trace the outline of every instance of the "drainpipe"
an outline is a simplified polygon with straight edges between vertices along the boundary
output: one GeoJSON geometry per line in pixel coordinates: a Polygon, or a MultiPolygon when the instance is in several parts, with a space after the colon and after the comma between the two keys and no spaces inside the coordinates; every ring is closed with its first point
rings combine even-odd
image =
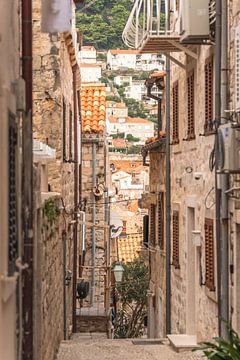
{"type": "MultiPolygon", "coordinates": [[[[170,126],[171,122],[170,115],[171,87],[170,80],[170,61],[168,57],[166,57],[166,334],[171,334],[171,164],[170,141],[170,126]]],[[[168,0],[167,30],[170,30],[170,0],[168,0]]]]}
{"type": "Polygon", "coordinates": [[[218,129],[221,122],[221,31],[221,0],[216,0],[216,23],[215,46],[215,120],[216,124],[215,147],[215,187],[216,195],[215,193],[216,201],[215,209],[216,213],[216,237],[217,259],[217,275],[218,309],[218,327],[219,335],[221,335],[221,306],[222,268],[221,243],[221,199],[220,176],[218,172],[219,156],[219,148],[218,129]]]}
{"type": "MultiPolygon", "coordinates": [[[[96,265],[95,261],[96,245],[96,230],[94,225],[92,228],[92,282],[91,301],[91,305],[94,305],[95,301],[95,274],[96,268],[95,270],[96,265]]],[[[94,187],[96,187],[96,148],[97,144],[92,142],[92,191],[94,187]]],[[[92,192],[92,223],[95,224],[96,220],[96,201],[94,193],[92,192]]]]}
{"type": "Polygon", "coordinates": [[[73,249],[73,284],[72,313],[73,333],[77,332],[76,331],[76,297],[77,275],[77,263],[78,245],[77,247],[78,241],[78,215],[77,213],[79,201],[78,194],[79,185],[78,172],[79,168],[78,161],[78,125],[77,102],[76,78],[76,73],[78,66],[74,65],[72,69],[73,75],[73,101],[74,123],[74,221],[75,219],[74,227],[74,231],[73,236],[74,234],[73,249]]]}
{"type": "Polygon", "coordinates": [[[67,300],[67,292],[65,280],[66,274],[66,254],[67,248],[66,244],[67,238],[67,234],[65,230],[63,230],[62,233],[63,251],[63,321],[64,329],[63,327],[64,333],[64,340],[67,340],[67,300]]]}
{"type": "Polygon", "coordinates": [[[22,175],[22,191],[23,195],[22,208],[23,251],[23,262],[27,264],[28,268],[22,273],[23,293],[23,308],[22,312],[23,322],[23,333],[22,356],[23,360],[33,360],[33,279],[33,255],[34,251],[33,232],[33,158],[32,151],[33,147],[32,130],[32,0],[26,0],[22,2],[22,76],[25,81],[26,107],[22,127],[23,140],[22,147],[23,152],[22,157],[23,166],[22,175]]]}
{"type": "MultiPolygon", "coordinates": [[[[221,174],[220,182],[221,192],[221,232],[220,236],[221,252],[221,267],[222,271],[220,275],[221,277],[221,296],[220,300],[221,318],[229,322],[229,256],[228,237],[229,233],[228,224],[228,195],[226,192],[229,188],[229,174],[221,174]]],[[[222,0],[222,17],[221,52],[221,124],[223,124],[227,122],[225,110],[228,109],[228,100],[227,96],[228,92],[228,13],[227,2],[222,0]]],[[[222,320],[219,327],[220,331],[220,335],[227,339],[228,337],[225,324],[222,320]]]]}

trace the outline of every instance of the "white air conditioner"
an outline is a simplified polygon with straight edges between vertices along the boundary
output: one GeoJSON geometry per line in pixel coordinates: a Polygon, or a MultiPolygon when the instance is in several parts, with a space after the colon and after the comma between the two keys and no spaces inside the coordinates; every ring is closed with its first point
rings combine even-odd
{"type": "Polygon", "coordinates": [[[209,39],[210,30],[209,17],[209,0],[183,0],[181,4],[181,10],[180,33],[181,37],[180,42],[188,44],[194,44],[203,43],[203,41],[209,39]]]}
{"type": "Polygon", "coordinates": [[[220,153],[220,159],[221,157],[221,149],[223,150],[222,154],[223,154],[222,160],[223,158],[223,165],[221,169],[221,170],[225,172],[233,172],[240,171],[240,128],[235,128],[230,125],[232,124],[226,124],[222,126],[221,126],[219,130],[221,136],[219,137],[220,153]]]}

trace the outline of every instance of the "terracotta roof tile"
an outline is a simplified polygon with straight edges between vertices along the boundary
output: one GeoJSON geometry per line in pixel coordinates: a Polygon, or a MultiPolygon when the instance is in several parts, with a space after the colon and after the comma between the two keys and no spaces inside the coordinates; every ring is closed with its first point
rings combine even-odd
{"type": "Polygon", "coordinates": [[[129,262],[133,261],[135,258],[139,257],[139,254],[141,250],[141,246],[143,242],[143,235],[141,234],[128,234],[126,238],[119,238],[118,241],[118,252],[120,261],[129,262]]]}
{"type": "Polygon", "coordinates": [[[112,53],[111,54],[115,55],[120,54],[139,54],[139,51],[137,50],[126,50],[117,49],[113,50],[108,50],[112,53]]]}
{"type": "Polygon", "coordinates": [[[106,107],[109,108],[126,108],[126,104],[123,102],[122,102],[106,101],[106,107]]]}
{"type": "Polygon", "coordinates": [[[166,76],[166,72],[165,71],[161,71],[159,72],[153,73],[149,76],[152,78],[158,77],[162,77],[166,76]]]}
{"type": "Polygon", "coordinates": [[[81,103],[82,125],[82,129],[83,133],[100,133],[104,131],[105,125],[106,103],[105,98],[106,100],[106,90],[104,86],[84,86],[81,90],[81,103]]]}
{"type": "Polygon", "coordinates": [[[136,118],[120,116],[119,117],[109,116],[108,119],[110,123],[120,123],[118,124],[124,123],[145,124],[150,124],[153,123],[149,120],[138,117],[136,118]],[[126,121],[120,120],[119,122],[119,119],[123,119],[126,121]]]}
{"type": "Polygon", "coordinates": [[[125,139],[113,139],[112,142],[114,147],[119,148],[126,148],[126,143],[125,139]]]}

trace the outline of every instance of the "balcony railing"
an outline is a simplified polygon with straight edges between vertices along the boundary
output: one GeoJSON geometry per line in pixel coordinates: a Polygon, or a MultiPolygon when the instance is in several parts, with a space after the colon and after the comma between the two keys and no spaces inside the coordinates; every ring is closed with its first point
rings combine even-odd
{"type": "Polygon", "coordinates": [[[142,48],[146,39],[150,37],[168,36],[170,33],[167,29],[167,23],[168,21],[167,16],[169,12],[167,7],[168,1],[164,0],[136,0],[133,8],[123,32],[123,40],[126,45],[131,48],[140,49],[142,48]]]}

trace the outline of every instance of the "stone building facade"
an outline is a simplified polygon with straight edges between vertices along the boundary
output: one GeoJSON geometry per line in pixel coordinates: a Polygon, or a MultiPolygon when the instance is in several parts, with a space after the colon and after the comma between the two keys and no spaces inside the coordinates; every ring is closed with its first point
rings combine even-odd
{"type": "MultiPolygon", "coordinates": [[[[216,66],[217,62],[216,47],[210,44],[180,44],[179,23],[179,11],[185,4],[184,0],[179,7],[179,1],[171,1],[171,26],[176,23],[174,38],[167,44],[167,34],[156,37],[153,44],[150,37],[145,36],[142,51],[148,51],[157,47],[159,51],[168,51],[174,54],[171,58],[171,172],[171,324],[171,334],[181,334],[194,335],[197,341],[208,340],[219,333],[219,306],[222,301],[218,295],[227,289],[229,305],[227,313],[235,329],[239,331],[239,289],[237,280],[239,272],[238,246],[239,238],[239,174],[229,175],[230,184],[222,194],[222,198],[227,194],[228,213],[224,215],[222,206],[220,226],[222,232],[224,223],[228,223],[228,232],[223,239],[228,252],[227,278],[220,289],[219,282],[222,278],[223,269],[219,267],[219,258],[217,239],[216,188],[214,162],[214,147],[216,128],[215,102],[217,97],[215,86],[216,66]]],[[[145,197],[150,214],[149,237],[150,235],[149,251],[151,278],[149,289],[149,295],[152,299],[149,306],[149,333],[151,337],[166,336],[166,291],[165,286],[166,274],[164,257],[157,257],[156,247],[151,248],[151,238],[157,236],[161,219],[157,218],[158,214],[153,205],[157,203],[156,182],[160,187],[161,181],[157,181],[157,176],[161,175],[164,165],[159,154],[154,154],[150,153],[150,194],[145,197]]],[[[222,69],[222,76],[227,73],[227,101],[222,110],[220,129],[221,133],[239,132],[239,110],[240,106],[239,83],[239,48],[240,44],[239,11],[239,1],[228,1],[228,32],[223,27],[222,32],[229,34],[227,54],[228,66],[222,69]]],[[[228,173],[227,157],[229,149],[231,159],[238,157],[238,140],[236,140],[235,147],[227,148],[226,134],[222,144],[225,149],[225,160],[221,171],[228,173]]],[[[210,30],[214,42],[213,23],[210,30]]],[[[226,85],[223,79],[221,86],[223,90],[226,85]]],[[[239,173],[239,164],[234,169],[239,173]]],[[[224,177],[217,175],[218,181],[224,177]]],[[[164,120],[163,128],[167,125],[164,120]]],[[[206,13],[208,17],[208,7],[206,13]]]]}
{"type": "Polygon", "coordinates": [[[0,149],[1,153],[0,162],[1,173],[0,188],[0,214],[1,218],[0,227],[0,336],[0,347],[1,357],[7,360],[16,359],[20,345],[20,339],[17,335],[20,329],[17,325],[19,319],[20,307],[17,301],[19,291],[20,275],[19,268],[16,267],[16,260],[21,256],[20,249],[22,242],[22,237],[20,224],[22,195],[21,188],[21,143],[22,139],[20,129],[22,116],[19,110],[24,110],[24,104],[19,101],[24,92],[23,87],[21,93],[20,84],[24,85],[21,73],[19,48],[21,39],[20,34],[20,22],[18,11],[21,2],[12,0],[1,4],[0,25],[0,50],[1,54],[0,73],[0,110],[1,116],[0,149]]]}
{"type": "Polygon", "coordinates": [[[81,138],[79,117],[80,109],[79,95],[80,87],[80,73],[76,58],[78,53],[75,29],[66,33],[41,33],[41,0],[34,0],[33,5],[33,135],[35,140],[55,150],[56,157],[52,159],[47,156],[36,160],[37,171],[40,183],[40,188],[35,204],[35,218],[37,219],[35,229],[36,236],[35,267],[35,300],[34,304],[35,324],[34,341],[36,358],[45,360],[53,358],[62,339],[67,339],[74,329],[76,298],[74,289],[77,276],[77,260],[81,234],[77,229],[76,215],[79,208],[80,194],[79,174],[81,138]],[[51,217],[55,210],[58,214],[53,221],[51,217]],[[47,213],[50,212],[50,219],[47,213]]]}

